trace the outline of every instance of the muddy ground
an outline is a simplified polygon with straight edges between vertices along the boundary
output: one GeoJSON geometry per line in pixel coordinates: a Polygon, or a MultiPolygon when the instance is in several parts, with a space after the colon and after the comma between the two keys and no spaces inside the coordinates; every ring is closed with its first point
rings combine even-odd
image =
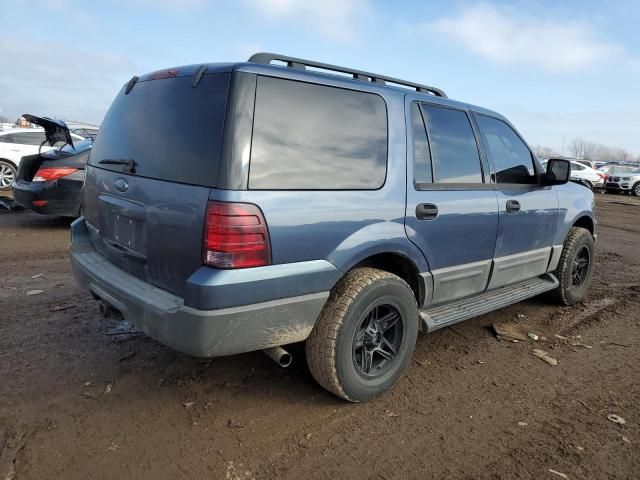
{"type": "Polygon", "coordinates": [[[340,401],[317,386],[306,369],[301,348],[293,348],[297,360],[290,369],[280,369],[261,352],[205,361],[179,354],[142,335],[110,335],[117,322],[101,319],[95,302],[73,282],[67,257],[69,221],[23,212],[0,215],[0,478],[33,479],[211,478],[333,478],[561,479],[552,469],[571,479],[640,479],[640,202],[627,196],[598,195],[598,216],[600,223],[597,264],[588,303],[571,308],[557,306],[539,298],[419,338],[413,363],[392,392],[367,404],[355,405],[340,401]],[[512,321],[548,340],[511,342],[496,340],[491,323],[512,321]],[[533,356],[531,350],[542,348],[560,363],[554,367],[533,356]],[[625,419],[624,426],[607,419],[610,413],[625,419]]]}

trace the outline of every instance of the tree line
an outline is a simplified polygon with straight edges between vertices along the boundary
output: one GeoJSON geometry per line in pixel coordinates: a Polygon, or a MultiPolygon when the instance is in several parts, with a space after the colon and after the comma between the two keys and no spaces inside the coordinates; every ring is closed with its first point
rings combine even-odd
{"type": "MultiPolygon", "coordinates": [[[[575,138],[569,142],[566,155],[573,158],[595,161],[631,161],[635,160],[640,161],[640,155],[634,157],[633,154],[623,148],[617,147],[613,147],[581,138],[575,138]]],[[[536,146],[532,149],[539,159],[563,156],[562,154],[549,147],[536,146]]]]}

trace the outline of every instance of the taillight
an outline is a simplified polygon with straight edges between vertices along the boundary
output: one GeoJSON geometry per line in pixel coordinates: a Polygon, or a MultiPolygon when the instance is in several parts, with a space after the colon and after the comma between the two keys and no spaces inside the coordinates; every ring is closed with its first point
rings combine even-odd
{"type": "Polygon", "coordinates": [[[70,175],[78,170],[75,168],[40,168],[36,173],[32,180],[34,182],[38,182],[49,181],[57,179],[66,176],[70,175]]]}
{"type": "Polygon", "coordinates": [[[204,241],[204,263],[213,267],[229,269],[263,266],[270,264],[270,246],[268,230],[263,214],[256,205],[243,203],[210,202],[207,208],[204,241]]]}

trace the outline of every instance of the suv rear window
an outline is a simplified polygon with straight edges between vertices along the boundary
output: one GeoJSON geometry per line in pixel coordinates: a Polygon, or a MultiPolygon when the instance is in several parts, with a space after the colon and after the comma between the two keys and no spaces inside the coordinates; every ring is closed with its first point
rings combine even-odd
{"type": "Polygon", "coordinates": [[[105,116],[90,156],[90,165],[116,171],[124,171],[123,166],[98,164],[102,160],[124,160],[133,159],[135,163],[135,175],[176,182],[216,187],[220,159],[225,111],[230,74],[226,73],[205,74],[196,88],[192,88],[193,76],[185,76],[137,82],[129,94],[125,95],[123,88],[105,116]]]}
{"type": "Polygon", "coordinates": [[[387,149],[387,118],[385,102],[379,95],[332,87],[259,76],[257,85],[249,184],[250,189],[327,190],[362,189],[377,189],[383,185],[386,177],[387,149]]]}

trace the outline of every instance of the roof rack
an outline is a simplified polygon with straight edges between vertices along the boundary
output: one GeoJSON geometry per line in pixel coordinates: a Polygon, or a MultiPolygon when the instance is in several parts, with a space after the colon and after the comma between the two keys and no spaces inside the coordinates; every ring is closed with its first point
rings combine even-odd
{"type": "Polygon", "coordinates": [[[444,91],[438,88],[415,83],[391,77],[384,76],[369,72],[313,61],[272,53],[256,53],[250,57],[248,62],[268,65],[275,61],[285,62],[287,67],[305,70],[307,66],[330,71],[344,73],[352,75],[353,79],[386,84],[387,82],[412,88],[419,92],[429,93],[439,97],[448,98],[444,91]]]}

